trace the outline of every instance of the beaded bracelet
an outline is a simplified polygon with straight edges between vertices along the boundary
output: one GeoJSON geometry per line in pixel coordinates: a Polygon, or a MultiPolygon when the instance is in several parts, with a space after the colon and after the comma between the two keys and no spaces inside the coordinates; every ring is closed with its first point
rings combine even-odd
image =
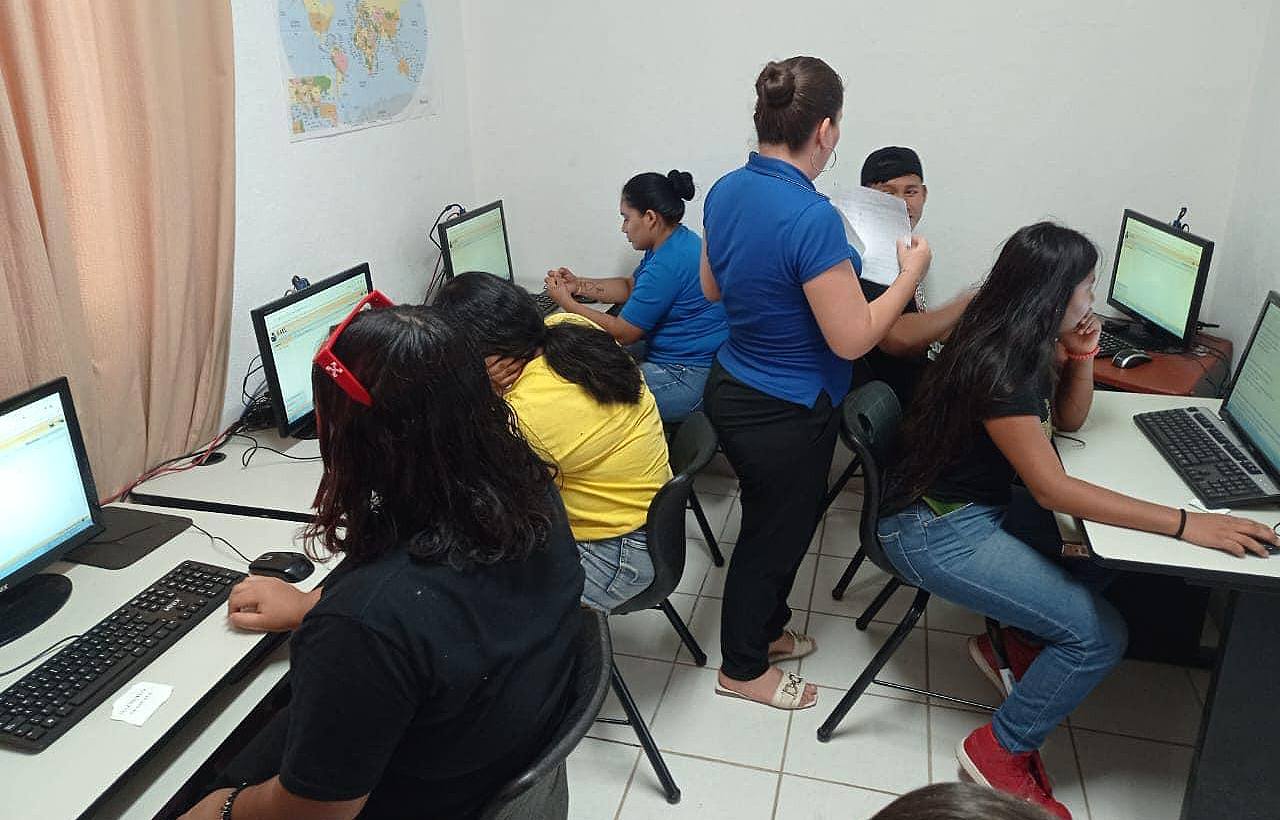
{"type": "Polygon", "coordinates": [[[1068,352],[1067,355],[1068,359],[1075,361],[1083,361],[1095,358],[1100,351],[1100,345],[1096,345],[1093,349],[1087,352],[1078,354],[1068,352]]]}

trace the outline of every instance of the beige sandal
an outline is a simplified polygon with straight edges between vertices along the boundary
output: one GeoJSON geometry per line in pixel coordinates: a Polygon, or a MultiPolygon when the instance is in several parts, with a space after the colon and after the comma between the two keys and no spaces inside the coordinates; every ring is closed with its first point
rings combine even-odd
{"type": "Polygon", "coordinates": [[[766,701],[758,701],[745,695],[722,686],[717,680],[716,694],[745,700],[783,710],[791,711],[808,709],[816,705],[817,697],[807,704],[803,702],[807,681],[798,675],[788,672],[784,672],[770,700],[766,701]]]}
{"type": "Polygon", "coordinates": [[[793,647],[790,652],[771,652],[768,657],[769,662],[775,664],[783,661],[802,658],[816,651],[817,643],[813,638],[790,629],[786,629],[783,634],[792,637],[793,647]]]}

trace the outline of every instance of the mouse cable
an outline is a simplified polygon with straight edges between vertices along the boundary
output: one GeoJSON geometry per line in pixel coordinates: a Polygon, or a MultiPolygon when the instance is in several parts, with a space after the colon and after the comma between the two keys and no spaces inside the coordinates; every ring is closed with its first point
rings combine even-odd
{"type": "Polygon", "coordinates": [[[229,541],[223,537],[214,535],[196,523],[192,522],[191,527],[206,535],[212,542],[216,542],[220,541],[232,550],[237,555],[248,564],[252,564],[252,561],[234,545],[229,541]]]}
{"type": "Polygon", "coordinates": [[[62,638],[49,646],[34,656],[20,664],[9,669],[0,671],[0,677],[4,677],[20,670],[32,664],[60,648],[65,644],[81,637],[81,633],[62,638]]]}

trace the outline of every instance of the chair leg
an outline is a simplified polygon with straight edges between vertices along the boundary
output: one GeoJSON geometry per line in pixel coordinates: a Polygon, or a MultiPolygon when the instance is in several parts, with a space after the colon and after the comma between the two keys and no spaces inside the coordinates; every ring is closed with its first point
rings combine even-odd
{"type": "Polygon", "coordinates": [[[667,599],[656,607],[663,612],[679,636],[683,644],[693,657],[696,665],[700,667],[705,666],[707,659],[705,652],[703,651],[679,614],[667,599]]]}
{"type": "Polygon", "coordinates": [[[842,600],[848,586],[851,582],[862,563],[865,559],[865,551],[860,547],[838,582],[832,590],[831,595],[834,600],[842,600]]]}
{"type": "Polygon", "coordinates": [[[825,513],[830,506],[857,472],[861,465],[859,460],[855,458],[850,463],[836,481],[829,489],[823,503],[822,511],[825,513]]]}
{"type": "Polygon", "coordinates": [[[872,620],[879,612],[897,590],[902,586],[902,582],[895,578],[891,578],[855,622],[856,627],[861,631],[865,631],[872,620]]]}
{"type": "Polygon", "coordinates": [[[834,731],[856,702],[902,644],[924,611],[930,595],[926,590],[919,589],[907,614],[871,660],[817,732],[817,737],[820,742],[828,742],[834,731]]]}
{"type": "Polygon", "coordinates": [[[611,680],[613,689],[662,786],[668,803],[674,805],[680,801],[681,793],[664,761],[650,732],[629,690],[615,664],[611,672],[611,680]]]}
{"type": "Polygon", "coordinates": [[[710,526],[696,493],[691,491],[689,498],[689,507],[693,512],[701,530],[715,566],[720,567],[724,565],[725,559],[719,547],[718,542],[710,526]]]}
{"type": "Polygon", "coordinates": [[[1006,691],[1012,691],[1015,682],[1010,665],[1004,641],[1003,633],[997,620],[987,616],[985,620],[985,628],[990,641],[996,661],[997,673],[1005,683],[1006,691]]]}

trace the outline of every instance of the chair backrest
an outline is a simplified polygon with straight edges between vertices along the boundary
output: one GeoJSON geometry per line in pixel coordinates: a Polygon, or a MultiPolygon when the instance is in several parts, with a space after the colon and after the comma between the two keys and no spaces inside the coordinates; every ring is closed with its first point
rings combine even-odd
{"type": "Polygon", "coordinates": [[[654,568],[654,580],[646,589],[614,609],[612,614],[623,614],[656,606],[668,598],[679,583],[684,571],[686,557],[685,526],[685,512],[693,485],[693,477],[710,462],[716,450],[717,439],[713,428],[703,413],[693,413],[676,429],[668,447],[673,478],[663,485],[650,503],[647,515],[647,549],[654,568]]]}
{"type": "Polygon", "coordinates": [[[842,405],[841,437],[861,462],[864,479],[863,507],[860,519],[860,544],[866,556],[881,569],[896,576],[897,572],[884,554],[877,535],[879,510],[884,498],[884,471],[897,446],[902,420],[902,409],[896,396],[888,385],[880,381],[874,381],[854,389],[848,394],[842,405]]]}
{"type": "Polygon", "coordinates": [[[580,613],[575,643],[574,667],[568,710],[549,743],[527,769],[510,781],[492,798],[479,815],[480,820],[562,820],[568,816],[568,791],[564,765],[566,759],[592,726],[608,691],[612,660],[611,637],[604,614],[584,607],[580,613]]]}

